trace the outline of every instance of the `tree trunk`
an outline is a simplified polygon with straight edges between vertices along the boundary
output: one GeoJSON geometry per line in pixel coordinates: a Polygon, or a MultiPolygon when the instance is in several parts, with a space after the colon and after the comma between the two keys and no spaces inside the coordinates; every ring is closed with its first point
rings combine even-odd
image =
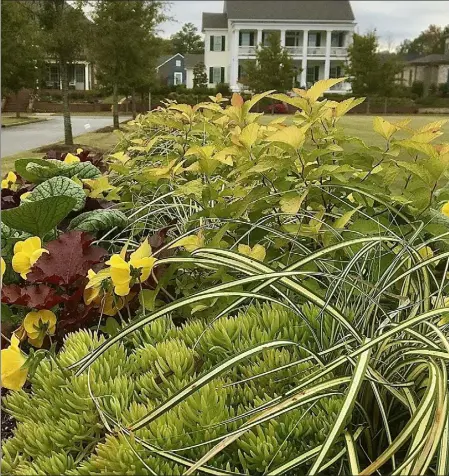
{"type": "Polygon", "coordinates": [[[137,115],[136,102],[136,96],[135,91],[136,90],[132,89],[131,93],[131,97],[132,115],[133,119],[136,119],[137,115]]]}
{"type": "Polygon", "coordinates": [[[19,92],[16,92],[15,96],[16,102],[16,118],[20,118],[20,107],[19,96],[19,92]]]}
{"type": "Polygon", "coordinates": [[[113,118],[113,128],[115,129],[119,129],[119,123],[118,102],[118,87],[117,83],[114,83],[113,88],[113,104],[112,108],[113,118]]]}
{"type": "Polygon", "coordinates": [[[61,59],[60,62],[60,69],[62,88],[63,115],[64,127],[65,145],[73,145],[73,140],[71,120],[69,100],[69,88],[68,69],[68,65],[66,61],[61,59]]]}

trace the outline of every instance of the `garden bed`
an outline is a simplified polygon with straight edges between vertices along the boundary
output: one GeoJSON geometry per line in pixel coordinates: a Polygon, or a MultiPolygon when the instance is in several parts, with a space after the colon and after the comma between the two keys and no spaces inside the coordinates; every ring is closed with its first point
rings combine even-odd
{"type": "Polygon", "coordinates": [[[341,126],[343,115],[360,106],[362,100],[350,98],[338,104],[320,99],[322,93],[341,80],[320,81],[300,97],[265,92],[246,101],[236,93],[227,105],[219,94],[203,105],[171,104],[129,123],[115,150],[102,156],[82,150],[48,152],[45,158],[20,158],[2,182],[2,254],[4,261],[2,316],[12,330],[2,356],[2,381],[10,390],[2,400],[5,410],[18,422],[12,436],[3,443],[2,472],[9,474],[147,474],[151,475],[226,474],[394,474],[447,474],[449,324],[448,309],[449,147],[442,137],[442,121],[412,127],[409,121],[375,117],[372,124],[380,142],[374,147],[341,126]],[[291,117],[254,114],[258,102],[265,98],[292,106],[299,112],[291,117]]]}

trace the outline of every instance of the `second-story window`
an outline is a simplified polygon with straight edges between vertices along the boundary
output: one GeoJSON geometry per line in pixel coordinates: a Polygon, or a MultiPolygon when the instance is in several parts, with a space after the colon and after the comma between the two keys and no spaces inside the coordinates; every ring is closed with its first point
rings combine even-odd
{"type": "Polygon", "coordinates": [[[342,47],[344,46],[344,42],[345,34],[344,32],[333,32],[331,36],[331,46],[334,47],[342,47]]]}
{"type": "Polygon", "coordinates": [[[239,46],[254,46],[255,44],[255,32],[241,32],[243,31],[239,32],[239,46]]]}
{"type": "Polygon", "coordinates": [[[210,51],[225,51],[225,36],[220,35],[220,36],[215,35],[211,35],[210,38],[210,51]]]}
{"type": "Polygon", "coordinates": [[[297,31],[287,31],[286,34],[285,42],[286,46],[294,47],[301,46],[302,44],[303,32],[297,31]]]}
{"type": "Polygon", "coordinates": [[[321,33],[319,32],[313,32],[309,33],[308,41],[308,45],[311,46],[316,47],[320,47],[321,45],[321,33]]]}

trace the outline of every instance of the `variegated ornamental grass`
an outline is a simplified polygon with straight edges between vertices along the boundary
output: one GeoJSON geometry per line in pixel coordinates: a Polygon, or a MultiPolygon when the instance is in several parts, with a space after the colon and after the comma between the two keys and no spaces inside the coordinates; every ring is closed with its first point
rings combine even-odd
{"type": "MultiPolygon", "coordinates": [[[[4,405],[19,421],[14,436],[3,445],[3,470],[11,474],[267,474],[348,474],[441,475],[449,473],[449,411],[448,402],[449,320],[447,311],[449,266],[448,189],[449,144],[440,141],[442,121],[412,131],[407,122],[393,123],[375,117],[373,127],[385,141],[385,148],[369,147],[355,137],[346,137],[338,120],[360,101],[351,99],[339,103],[318,99],[336,80],[328,80],[292,97],[268,92],[245,102],[236,94],[228,107],[220,95],[194,107],[173,103],[134,122],[119,151],[110,156],[107,187],[117,187],[120,212],[127,214],[122,228],[95,228],[97,244],[116,257],[89,274],[95,293],[122,300],[114,309],[116,320],[100,321],[103,336],[97,329],[70,334],[57,356],[44,358],[30,372],[31,390],[11,392],[4,405]],[[265,125],[251,108],[262,98],[268,96],[300,108],[289,126],[275,118],[265,125]],[[142,277],[151,258],[151,287],[142,277]],[[125,304],[124,288],[140,305],[125,304]],[[140,257],[148,236],[153,236],[150,251],[140,257]],[[133,268],[133,258],[146,259],[145,263],[133,268]]],[[[42,163],[24,169],[41,174],[42,163]]]]}

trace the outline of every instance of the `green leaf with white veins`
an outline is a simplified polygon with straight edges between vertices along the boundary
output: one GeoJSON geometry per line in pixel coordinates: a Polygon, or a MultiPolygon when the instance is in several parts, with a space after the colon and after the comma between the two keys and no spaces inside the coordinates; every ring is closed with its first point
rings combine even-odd
{"type": "Polygon", "coordinates": [[[36,201],[23,203],[18,207],[6,210],[2,212],[2,222],[14,229],[27,232],[37,236],[41,237],[54,228],[71,212],[76,203],[76,199],[68,196],[53,196],[36,201]]]}
{"type": "Polygon", "coordinates": [[[120,228],[124,228],[128,222],[127,218],[121,211],[112,209],[108,209],[104,210],[94,210],[83,213],[72,219],[68,227],[68,230],[79,230],[87,232],[95,232],[103,230],[109,230],[115,227],[120,228]]]}
{"type": "Polygon", "coordinates": [[[86,196],[82,187],[69,178],[60,176],[56,177],[53,177],[37,186],[28,197],[27,200],[33,202],[54,196],[59,196],[63,195],[75,198],[76,202],[74,209],[76,211],[81,209],[84,207],[86,196]]]}

